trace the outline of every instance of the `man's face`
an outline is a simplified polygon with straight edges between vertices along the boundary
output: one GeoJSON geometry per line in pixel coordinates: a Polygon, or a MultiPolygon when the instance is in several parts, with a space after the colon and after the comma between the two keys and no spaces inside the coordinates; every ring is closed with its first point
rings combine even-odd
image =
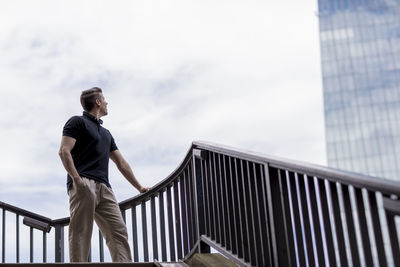
{"type": "Polygon", "coordinates": [[[102,93],[100,93],[100,99],[99,97],[100,107],[100,116],[104,116],[108,114],[108,112],[107,107],[108,103],[105,99],[102,93]]]}

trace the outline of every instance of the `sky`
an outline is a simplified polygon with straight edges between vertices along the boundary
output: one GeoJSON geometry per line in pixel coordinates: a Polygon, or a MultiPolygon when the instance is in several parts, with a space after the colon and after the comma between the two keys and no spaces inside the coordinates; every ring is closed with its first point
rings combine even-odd
{"type": "MultiPolygon", "coordinates": [[[[54,219],[68,216],[68,197],[66,193],[66,173],[58,156],[63,125],[72,116],[82,114],[79,98],[81,91],[96,86],[101,87],[108,102],[109,115],[103,118],[103,126],[110,130],[122,154],[132,167],[141,185],[151,187],[169,175],[180,164],[193,140],[203,140],[285,158],[326,165],[323,107],[317,10],[317,1],[297,1],[293,0],[271,1],[240,0],[164,1],[114,1],[16,1],[6,0],[0,2],[0,136],[3,151],[0,155],[0,200],[54,219]]],[[[110,181],[119,202],[139,193],[130,185],[110,161],[110,181]]]]}

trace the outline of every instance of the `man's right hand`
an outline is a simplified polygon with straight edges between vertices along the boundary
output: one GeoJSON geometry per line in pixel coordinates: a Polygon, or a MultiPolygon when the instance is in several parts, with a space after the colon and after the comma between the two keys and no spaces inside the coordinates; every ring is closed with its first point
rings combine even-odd
{"type": "Polygon", "coordinates": [[[79,176],[75,177],[71,177],[73,181],[73,184],[79,185],[83,183],[82,178],[79,176]]]}

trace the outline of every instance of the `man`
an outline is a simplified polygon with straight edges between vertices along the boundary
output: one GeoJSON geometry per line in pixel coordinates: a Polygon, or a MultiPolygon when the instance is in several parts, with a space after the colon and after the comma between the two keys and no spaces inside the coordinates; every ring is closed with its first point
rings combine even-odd
{"type": "Polygon", "coordinates": [[[95,221],[105,239],[111,255],[113,262],[132,262],[128,239],[126,226],[124,222],[117,202],[111,188],[108,177],[108,168],[109,158],[111,158],[125,178],[141,193],[147,192],[149,188],[142,187],[135,177],[130,166],[123,157],[119,151],[110,132],[101,126],[102,122],[100,118],[108,114],[107,109],[107,103],[100,88],[95,87],[82,92],[80,100],[84,111],[82,116],[75,116],[69,119],[63,129],[63,135],[60,148],[59,155],[67,173],[67,184],[70,203],[69,245],[70,253],[70,262],[87,262],[89,254],[93,223],[95,221]]]}

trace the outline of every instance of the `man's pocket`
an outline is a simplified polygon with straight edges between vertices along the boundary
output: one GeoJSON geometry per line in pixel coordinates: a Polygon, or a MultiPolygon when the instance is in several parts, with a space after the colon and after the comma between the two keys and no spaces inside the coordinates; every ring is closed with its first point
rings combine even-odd
{"type": "Polygon", "coordinates": [[[78,182],[73,181],[73,182],[68,192],[68,195],[71,197],[76,194],[81,194],[81,193],[86,191],[87,187],[87,183],[88,182],[84,181],[89,179],[82,177],[78,180],[78,182]]]}

